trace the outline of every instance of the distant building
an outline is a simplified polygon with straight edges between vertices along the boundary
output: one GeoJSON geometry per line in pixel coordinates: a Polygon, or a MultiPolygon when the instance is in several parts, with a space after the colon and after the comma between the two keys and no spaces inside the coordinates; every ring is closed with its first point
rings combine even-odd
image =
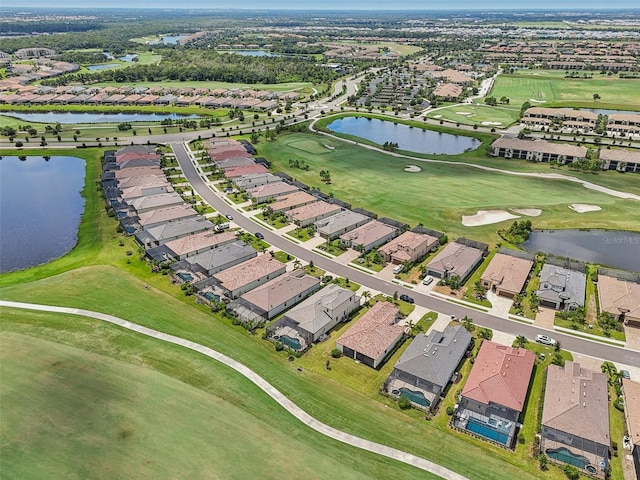
{"type": "Polygon", "coordinates": [[[552,143],[541,139],[529,140],[503,137],[493,142],[491,146],[491,155],[497,157],[503,157],[509,159],[513,158],[531,161],[542,162],[548,162],[555,161],[562,165],[572,163],[586,158],[587,150],[585,147],[566,144],[552,143]]]}

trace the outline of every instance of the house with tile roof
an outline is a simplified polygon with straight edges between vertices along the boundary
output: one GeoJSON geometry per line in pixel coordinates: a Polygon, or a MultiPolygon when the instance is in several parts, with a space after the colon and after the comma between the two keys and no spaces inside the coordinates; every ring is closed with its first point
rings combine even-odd
{"type": "Polygon", "coordinates": [[[320,279],[310,276],[301,269],[297,269],[286,273],[244,294],[239,298],[227,305],[227,310],[232,312],[236,317],[249,322],[258,323],[272,319],[279,314],[298,303],[320,288],[320,279]]]}
{"type": "Polygon", "coordinates": [[[371,221],[340,236],[341,242],[348,247],[365,252],[365,253],[389,241],[398,235],[398,229],[383,223],[377,220],[371,220],[371,221]]]}
{"type": "Polygon", "coordinates": [[[151,210],[138,214],[138,223],[143,228],[150,228],[165,223],[182,219],[195,217],[199,215],[190,205],[184,204],[177,205],[151,210]]]}
{"type": "Polygon", "coordinates": [[[567,144],[552,143],[542,139],[530,140],[514,138],[502,137],[493,142],[491,146],[491,155],[497,157],[503,157],[509,159],[513,158],[539,162],[548,162],[555,161],[562,165],[586,158],[587,150],[585,147],[567,144]]]}
{"type": "Polygon", "coordinates": [[[175,260],[179,261],[187,258],[235,241],[237,240],[235,233],[229,231],[220,233],[209,231],[201,232],[168,242],[162,246],[152,248],[146,251],[146,256],[151,259],[159,262],[175,260]]]}
{"type": "Polygon", "coordinates": [[[320,236],[329,240],[333,240],[341,235],[361,226],[371,221],[371,217],[349,210],[345,210],[339,213],[318,221],[314,225],[316,230],[320,236]]]}
{"type": "Polygon", "coordinates": [[[429,235],[417,233],[410,231],[406,231],[386,244],[378,250],[383,256],[386,262],[390,262],[396,264],[407,262],[411,263],[416,261],[438,246],[439,243],[437,238],[429,235]]]}
{"type": "Polygon", "coordinates": [[[468,277],[478,264],[482,261],[483,255],[482,250],[455,242],[449,244],[432,259],[426,266],[427,275],[444,280],[452,278],[454,276],[458,276],[462,282],[468,277]]]}
{"type": "Polygon", "coordinates": [[[295,192],[299,190],[297,187],[284,182],[276,182],[260,186],[247,190],[248,195],[257,203],[264,203],[284,195],[295,192]]]}
{"type": "Polygon", "coordinates": [[[285,273],[286,269],[286,265],[278,261],[269,254],[264,254],[212,275],[212,278],[216,281],[218,285],[230,298],[234,299],[247,292],[285,273]]]}
{"type": "Polygon", "coordinates": [[[501,296],[512,298],[521,292],[528,278],[530,272],[533,266],[533,260],[514,256],[502,253],[497,253],[493,258],[481,276],[481,282],[483,286],[501,296]]]}
{"type": "Polygon", "coordinates": [[[359,320],[340,336],[336,343],[338,349],[347,357],[352,358],[374,368],[380,367],[388,355],[403,336],[403,326],[398,324],[399,314],[399,308],[392,303],[383,301],[377,303],[362,316],[359,320]]]}
{"type": "Polygon", "coordinates": [[[396,364],[385,384],[385,390],[390,394],[407,397],[420,408],[434,408],[439,402],[447,385],[451,380],[463,359],[469,347],[472,336],[462,325],[457,326],[447,326],[444,331],[432,330],[427,334],[418,334],[405,351],[396,364]]]}
{"type": "Polygon", "coordinates": [[[235,240],[231,242],[226,242],[217,246],[189,256],[182,260],[183,266],[186,270],[196,272],[201,272],[209,276],[230,268],[257,257],[258,252],[252,247],[240,240],[235,240]]]}
{"type": "Polygon", "coordinates": [[[545,263],[539,275],[540,279],[539,291],[538,289],[535,294],[539,297],[541,305],[553,308],[557,310],[574,310],[585,305],[586,281],[586,276],[584,273],[545,263]]]}
{"type": "Polygon", "coordinates": [[[303,227],[309,226],[315,222],[334,215],[342,210],[343,207],[320,200],[291,210],[290,210],[285,213],[286,218],[297,225],[303,227]]]}
{"type": "Polygon", "coordinates": [[[165,223],[141,230],[135,233],[135,239],[139,244],[145,248],[152,248],[183,237],[207,230],[213,230],[214,225],[203,217],[197,216],[198,217],[187,218],[165,223]]]}
{"type": "Polygon", "coordinates": [[[631,448],[631,453],[634,463],[636,476],[640,479],[640,383],[629,379],[622,379],[622,385],[623,395],[625,408],[624,408],[627,431],[631,448]]]}
{"type": "Polygon", "coordinates": [[[485,340],[482,344],[461,394],[461,398],[454,420],[454,426],[465,431],[511,449],[516,434],[519,419],[524,407],[536,357],[532,351],[521,348],[514,348],[485,340]]]}
{"type": "Polygon", "coordinates": [[[553,365],[548,366],[542,417],[540,451],[553,461],[573,465],[588,474],[604,477],[609,464],[609,450],[611,442],[609,419],[608,383],[606,374],[582,368],[579,363],[567,361],[564,367],[553,365]]]}
{"type": "Polygon", "coordinates": [[[269,205],[273,212],[285,212],[292,209],[313,203],[318,201],[317,198],[303,191],[297,191],[289,194],[278,197],[273,203],[269,205]]]}
{"type": "Polygon", "coordinates": [[[600,150],[600,154],[599,158],[602,163],[602,169],[607,170],[615,170],[621,172],[640,173],[640,151],[625,149],[611,149],[605,148],[600,150]]]}
{"type": "Polygon", "coordinates": [[[598,277],[598,293],[600,310],[611,314],[617,320],[631,326],[640,327],[640,283],[633,282],[629,280],[621,279],[599,274],[598,277]]]}
{"type": "Polygon", "coordinates": [[[330,284],[325,287],[294,307],[273,324],[267,328],[267,334],[270,339],[280,341],[297,350],[303,350],[312,344],[320,340],[332,330],[337,324],[348,320],[350,316],[360,305],[360,298],[352,290],[341,287],[335,284],[330,284]]]}

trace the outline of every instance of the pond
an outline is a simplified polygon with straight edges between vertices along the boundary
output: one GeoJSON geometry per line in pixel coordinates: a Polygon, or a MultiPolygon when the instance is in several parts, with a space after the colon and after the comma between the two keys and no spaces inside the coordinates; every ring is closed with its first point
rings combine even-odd
{"type": "Polygon", "coordinates": [[[532,252],[542,252],[570,258],[581,261],[631,271],[640,271],[640,233],[621,231],[565,229],[567,230],[548,230],[534,231],[522,246],[526,250],[532,252]]]}
{"type": "Polygon", "coordinates": [[[348,116],[333,121],[326,127],[335,132],[361,137],[381,145],[387,142],[393,142],[398,144],[400,150],[426,154],[459,154],[479,147],[482,143],[477,139],[465,136],[448,134],[420,128],[412,128],[404,124],[365,117],[348,116]]]}
{"type": "Polygon", "coordinates": [[[85,161],[77,157],[53,156],[48,161],[43,157],[30,156],[23,160],[18,157],[8,156],[0,159],[0,243],[2,250],[0,272],[23,269],[42,264],[64,255],[74,247],[77,241],[78,227],[84,209],[85,201],[80,193],[84,186],[85,170],[85,161]]]}
{"type": "Polygon", "coordinates": [[[138,54],[126,54],[126,55],[118,57],[119,60],[126,62],[133,62],[138,56],[138,54]]]}
{"type": "Polygon", "coordinates": [[[96,71],[114,68],[119,66],[121,64],[113,63],[107,63],[105,64],[104,64],[87,65],[86,68],[91,71],[96,71]]]}
{"type": "Polygon", "coordinates": [[[583,109],[581,110],[586,110],[600,115],[604,115],[619,114],[619,113],[626,114],[636,114],[640,113],[640,112],[636,111],[611,110],[609,109],[583,109]]]}
{"type": "Polygon", "coordinates": [[[282,55],[263,50],[233,50],[229,51],[224,51],[224,53],[232,53],[244,56],[263,57],[278,57],[282,56],[282,55]]]}
{"type": "Polygon", "coordinates": [[[180,41],[188,37],[187,35],[180,35],[176,36],[164,36],[157,42],[159,43],[166,44],[164,45],[176,44],[180,41]]]}
{"type": "Polygon", "coordinates": [[[51,124],[57,123],[66,124],[110,123],[135,122],[160,122],[168,118],[173,120],[182,119],[193,119],[199,117],[196,115],[181,115],[173,113],[83,113],[61,112],[4,112],[9,116],[29,122],[51,124]]]}

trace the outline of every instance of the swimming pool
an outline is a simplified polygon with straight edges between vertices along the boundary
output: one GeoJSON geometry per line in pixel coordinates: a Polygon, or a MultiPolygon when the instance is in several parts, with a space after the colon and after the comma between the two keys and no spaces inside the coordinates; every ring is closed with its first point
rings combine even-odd
{"type": "Polygon", "coordinates": [[[500,432],[493,426],[479,421],[472,418],[470,418],[467,423],[466,428],[467,430],[482,436],[488,439],[504,445],[507,445],[509,439],[508,435],[500,432]]]}
{"type": "Polygon", "coordinates": [[[291,337],[287,335],[282,335],[278,338],[282,343],[295,350],[299,350],[303,347],[302,346],[300,342],[299,339],[291,337]]]}
{"type": "Polygon", "coordinates": [[[431,404],[429,400],[425,398],[424,393],[417,391],[413,391],[405,387],[401,387],[398,393],[402,396],[417,404],[428,408],[431,404]]]}
{"type": "Polygon", "coordinates": [[[565,463],[569,464],[582,469],[585,469],[590,463],[589,459],[581,455],[574,454],[573,452],[568,449],[564,447],[562,447],[555,449],[547,449],[546,454],[551,458],[559,461],[565,463]]]}
{"type": "Polygon", "coordinates": [[[206,298],[206,299],[211,301],[215,301],[219,302],[221,298],[220,297],[219,295],[215,294],[212,292],[207,292],[202,295],[206,298]]]}
{"type": "Polygon", "coordinates": [[[189,282],[193,281],[193,277],[191,274],[185,273],[178,273],[177,276],[185,282],[189,282]]]}

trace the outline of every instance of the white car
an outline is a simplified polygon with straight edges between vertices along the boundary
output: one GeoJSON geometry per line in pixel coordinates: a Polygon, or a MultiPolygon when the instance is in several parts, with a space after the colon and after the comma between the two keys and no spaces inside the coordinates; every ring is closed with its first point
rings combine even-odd
{"type": "Polygon", "coordinates": [[[433,281],[433,277],[429,276],[427,276],[422,280],[423,285],[428,285],[432,283],[433,281]]]}
{"type": "Polygon", "coordinates": [[[554,346],[558,342],[552,338],[546,335],[541,334],[537,334],[539,335],[536,335],[535,341],[542,344],[550,346],[554,346]]]}

